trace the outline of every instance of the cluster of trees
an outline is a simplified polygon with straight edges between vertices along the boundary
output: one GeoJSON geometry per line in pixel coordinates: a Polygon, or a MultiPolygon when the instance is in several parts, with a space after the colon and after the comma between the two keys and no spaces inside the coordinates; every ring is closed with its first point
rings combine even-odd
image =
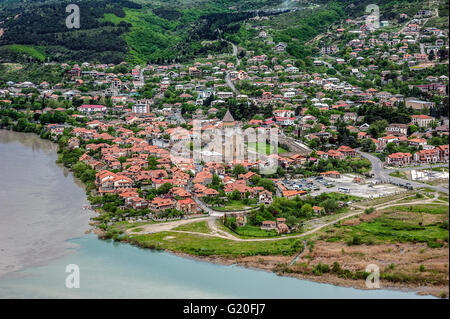
{"type": "Polygon", "coordinates": [[[406,124],[411,121],[411,117],[414,113],[414,111],[405,107],[403,104],[398,107],[394,107],[392,108],[375,105],[369,104],[364,104],[359,108],[357,112],[358,116],[364,116],[364,121],[369,124],[371,124],[376,121],[385,120],[389,123],[397,123],[406,124]]]}
{"type": "Polygon", "coordinates": [[[287,225],[291,227],[297,225],[302,221],[311,218],[314,214],[312,206],[318,206],[324,209],[323,213],[330,214],[338,212],[343,206],[338,205],[340,200],[344,202],[350,200],[351,196],[332,193],[323,193],[315,198],[309,196],[305,199],[301,199],[297,196],[296,198],[291,200],[284,198],[275,198],[273,203],[268,206],[261,205],[258,209],[249,213],[247,221],[251,225],[260,225],[264,221],[270,220],[274,221],[278,218],[286,218],[287,225]]]}
{"type": "MultiPolygon", "coordinates": [[[[106,12],[121,17],[125,16],[124,8],[141,8],[139,4],[125,0],[116,1],[102,0],[82,1],[77,3],[80,9],[80,29],[67,29],[65,20],[68,15],[65,11],[66,6],[72,1],[35,3],[26,2],[20,9],[20,13],[16,18],[7,20],[7,30],[0,39],[0,45],[15,44],[21,44],[45,47],[47,52],[54,60],[64,61],[71,60],[81,61],[90,60],[101,60],[115,63],[123,61],[123,54],[129,51],[126,41],[120,36],[129,30],[130,25],[126,23],[119,23],[116,27],[114,23],[101,20],[106,12]]],[[[6,7],[4,12],[5,16],[13,16],[18,9],[14,8],[10,9],[6,7]]]]}
{"type": "MultiPolygon", "coordinates": [[[[367,159],[361,158],[349,158],[345,160],[341,160],[329,158],[330,159],[319,159],[317,163],[310,161],[307,162],[302,166],[295,169],[295,173],[304,175],[305,177],[314,176],[318,175],[320,173],[333,170],[338,171],[342,173],[347,173],[351,172],[364,173],[369,171],[371,167],[371,163],[367,159]]],[[[312,156],[316,155],[313,152],[312,156]]]]}

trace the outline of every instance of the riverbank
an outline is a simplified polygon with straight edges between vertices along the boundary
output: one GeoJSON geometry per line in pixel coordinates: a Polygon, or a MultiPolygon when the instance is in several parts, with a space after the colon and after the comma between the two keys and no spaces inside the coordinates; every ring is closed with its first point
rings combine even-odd
{"type": "MultiPolygon", "coordinates": [[[[369,247],[365,245],[357,247],[349,247],[344,244],[336,243],[316,242],[313,253],[308,252],[291,265],[296,254],[286,256],[280,255],[265,255],[245,256],[219,255],[203,256],[196,254],[183,252],[175,249],[166,249],[162,242],[154,246],[127,238],[121,241],[142,248],[170,252],[180,257],[222,265],[234,265],[250,269],[261,270],[274,273],[280,276],[284,276],[321,283],[329,284],[337,286],[368,290],[365,283],[365,279],[357,276],[363,274],[357,269],[364,269],[368,264],[373,263],[379,265],[380,271],[384,273],[393,263],[397,264],[398,269],[404,274],[403,279],[405,280],[415,272],[415,268],[419,268],[416,263],[410,264],[411,256],[424,249],[423,245],[411,244],[401,244],[379,245],[369,247]],[[346,277],[332,271],[318,274],[311,271],[317,263],[329,264],[330,268],[336,261],[341,268],[349,270],[346,277]],[[399,258],[398,253],[401,251],[405,253],[399,258]],[[364,254],[366,258],[359,258],[364,254]]],[[[380,289],[392,289],[400,291],[416,292],[421,295],[429,295],[440,297],[448,296],[448,286],[445,282],[449,277],[433,277],[433,272],[428,269],[431,275],[427,280],[439,280],[441,284],[425,286],[421,278],[410,277],[408,281],[402,281],[401,275],[398,282],[392,280],[395,276],[380,278],[380,289]],[[414,279],[418,282],[413,283],[414,279]]],[[[439,258],[440,266],[435,259],[431,262],[445,270],[445,264],[448,260],[448,247],[437,249],[431,249],[424,254],[423,259],[439,258]]],[[[167,241],[177,240],[177,234],[168,232],[163,234],[167,241]]]]}
{"type": "MultiPolygon", "coordinates": [[[[332,284],[340,286],[362,288],[363,280],[358,281],[340,278],[334,278],[332,275],[326,274],[320,276],[310,275],[303,273],[296,273],[283,269],[283,264],[289,264],[302,246],[300,239],[285,239],[273,243],[267,242],[258,242],[239,244],[236,246],[230,245],[228,240],[218,238],[211,242],[215,249],[220,248],[225,252],[223,256],[198,256],[209,252],[204,250],[205,238],[201,238],[202,244],[195,243],[194,249],[190,254],[184,253],[175,247],[168,247],[163,243],[170,242],[176,245],[191,244],[193,243],[183,239],[189,238],[190,234],[183,234],[182,238],[177,238],[181,233],[173,234],[169,232],[166,234],[153,234],[158,237],[155,243],[150,243],[150,245],[141,245],[141,247],[170,251],[180,256],[206,261],[210,263],[229,265],[233,264],[247,268],[264,270],[288,277],[295,277],[312,281],[332,284]],[[248,251],[247,255],[242,254],[243,249],[248,251]]],[[[80,196],[83,198],[80,202],[74,203],[72,209],[76,209],[79,216],[86,216],[86,211],[82,211],[80,203],[86,201],[84,193],[79,189],[80,196]]],[[[94,228],[94,233],[101,238],[105,238],[106,232],[99,228],[94,228]]],[[[69,171],[65,171],[64,177],[71,182],[74,180],[69,171]]],[[[416,291],[413,287],[405,287],[411,291],[416,291]]],[[[56,161],[53,155],[52,164],[56,161]]],[[[129,239],[123,241],[129,243],[129,239]]],[[[67,197],[59,195],[64,199],[67,197]]],[[[54,175],[55,170],[51,169],[54,175]]],[[[63,186],[62,189],[68,189],[63,186]]],[[[88,223],[84,223],[85,227],[88,223]]],[[[298,263],[303,262],[299,260],[298,263]]]]}
{"type": "Polygon", "coordinates": [[[0,298],[113,298],[126,298],[163,299],[167,298],[184,299],[188,298],[199,299],[209,298],[256,299],[332,299],[337,298],[360,299],[430,299],[432,296],[420,296],[411,292],[384,289],[376,290],[363,290],[336,286],[284,276],[276,276],[274,273],[236,266],[225,266],[198,260],[185,256],[181,257],[174,254],[141,249],[132,245],[100,240],[93,234],[69,241],[78,247],[74,253],[41,267],[26,268],[19,279],[0,279],[0,298]],[[65,270],[67,264],[77,264],[80,268],[81,279],[79,289],[67,289],[64,284],[67,274],[65,270]]]}

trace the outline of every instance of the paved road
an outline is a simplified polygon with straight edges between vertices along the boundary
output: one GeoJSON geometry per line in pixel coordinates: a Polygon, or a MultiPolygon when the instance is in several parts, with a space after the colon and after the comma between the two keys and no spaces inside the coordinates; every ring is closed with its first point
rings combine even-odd
{"type": "MultiPolygon", "coordinates": [[[[237,95],[239,95],[240,94],[231,80],[229,71],[226,75],[225,78],[225,80],[229,88],[231,88],[233,92],[237,95]]],[[[232,45],[233,51],[233,56],[235,56],[237,60],[236,66],[236,70],[239,65],[240,65],[241,61],[237,56],[238,50],[236,45],[230,41],[224,40],[225,41],[228,43],[232,45]]]]}
{"type": "Polygon", "coordinates": [[[231,88],[232,91],[237,95],[241,94],[240,93],[236,88],[230,78],[230,74],[228,72],[225,77],[225,80],[228,87],[231,88]]]}
{"type": "Polygon", "coordinates": [[[415,181],[409,181],[401,178],[389,176],[389,175],[393,170],[384,169],[382,161],[377,157],[368,153],[357,151],[360,155],[366,158],[371,162],[372,166],[372,172],[375,178],[381,181],[392,184],[400,185],[406,187],[410,186],[415,189],[420,188],[424,188],[424,187],[448,194],[449,194],[449,189],[439,186],[435,186],[415,181]]]}

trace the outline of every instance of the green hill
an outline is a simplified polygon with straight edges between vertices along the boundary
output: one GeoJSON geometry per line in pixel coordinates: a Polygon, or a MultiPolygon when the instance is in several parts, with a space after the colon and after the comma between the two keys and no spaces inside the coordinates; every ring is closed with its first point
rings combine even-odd
{"type": "MultiPolygon", "coordinates": [[[[336,22],[349,16],[362,13],[366,5],[374,1],[368,0],[357,1],[351,0],[302,0],[298,1],[282,0],[122,0],[61,0],[20,1],[9,0],[0,2],[0,62],[23,62],[31,60],[41,61],[48,58],[53,61],[76,62],[91,61],[114,63],[125,61],[133,63],[156,62],[176,62],[212,53],[229,52],[228,43],[219,40],[222,36],[240,44],[250,41],[253,34],[243,29],[243,21],[256,15],[272,15],[271,28],[275,29],[273,36],[274,41],[288,43],[287,52],[299,59],[303,59],[311,54],[310,48],[304,44],[336,22]],[[68,15],[65,11],[66,5],[76,3],[80,9],[80,29],[68,29],[64,23],[68,15]],[[301,8],[301,10],[286,12],[277,10],[301,8]]],[[[418,0],[399,0],[393,1],[381,0],[376,3],[382,8],[382,17],[390,12],[395,5],[403,9],[405,4],[421,4],[418,0]]]]}

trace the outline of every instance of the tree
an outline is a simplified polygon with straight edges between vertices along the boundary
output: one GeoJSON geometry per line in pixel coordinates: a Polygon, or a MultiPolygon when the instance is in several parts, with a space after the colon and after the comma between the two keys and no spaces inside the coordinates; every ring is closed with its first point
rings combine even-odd
{"type": "Polygon", "coordinates": [[[389,124],[387,120],[378,120],[371,124],[369,128],[369,131],[372,136],[372,137],[377,138],[383,133],[385,129],[389,124]]]}
{"type": "Polygon", "coordinates": [[[173,186],[171,183],[165,183],[159,187],[157,191],[159,192],[157,193],[161,195],[163,194],[167,194],[173,186]]]}
{"type": "Polygon", "coordinates": [[[298,219],[294,216],[288,216],[286,219],[286,224],[290,227],[294,226],[294,225],[298,224],[298,219]]]}
{"type": "Polygon", "coordinates": [[[311,205],[310,204],[306,204],[304,205],[303,205],[300,211],[301,216],[308,217],[312,215],[313,210],[311,205]]]}
{"type": "Polygon", "coordinates": [[[258,183],[261,179],[262,178],[258,175],[253,175],[252,177],[251,175],[250,181],[252,184],[257,185],[258,183]]]}
{"type": "Polygon", "coordinates": [[[237,165],[233,168],[233,176],[234,174],[237,178],[239,174],[245,174],[247,171],[245,167],[243,165],[239,164],[237,165]]]}
{"type": "Polygon", "coordinates": [[[415,125],[410,125],[407,130],[408,135],[410,135],[418,131],[419,129],[419,127],[415,125]]]}
{"type": "Polygon", "coordinates": [[[217,176],[219,175],[213,174],[212,180],[211,184],[217,186],[221,184],[221,179],[217,176]]]}
{"type": "Polygon", "coordinates": [[[433,61],[435,57],[434,50],[431,50],[428,56],[429,61],[433,61]]]}
{"type": "Polygon", "coordinates": [[[375,152],[376,148],[376,146],[374,142],[370,139],[364,139],[361,143],[361,149],[365,152],[375,152]]]}
{"type": "Polygon", "coordinates": [[[23,132],[27,131],[28,125],[29,127],[29,122],[24,118],[20,118],[17,123],[15,127],[14,126],[14,130],[19,132],[23,132]]]}
{"type": "Polygon", "coordinates": [[[148,165],[149,169],[157,169],[157,166],[158,162],[156,157],[152,156],[151,155],[148,159],[148,165]]]}
{"type": "Polygon", "coordinates": [[[274,182],[272,180],[264,178],[262,178],[258,181],[257,186],[260,186],[269,191],[273,193],[276,191],[274,182]]]}
{"type": "Polygon", "coordinates": [[[234,190],[231,195],[231,199],[234,200],[240,200],[241,198],[241,194],[238,190],[234,190]]]}
{"type": "Polygon", "coordinates": [[[331,199],[328,199],[323,202],[322,201],[322,206],[325,210],[327,213],[331,213],[336,211],[338,208],[339,207],[337,202],[333,199],[329,198],[331,199]]]}

